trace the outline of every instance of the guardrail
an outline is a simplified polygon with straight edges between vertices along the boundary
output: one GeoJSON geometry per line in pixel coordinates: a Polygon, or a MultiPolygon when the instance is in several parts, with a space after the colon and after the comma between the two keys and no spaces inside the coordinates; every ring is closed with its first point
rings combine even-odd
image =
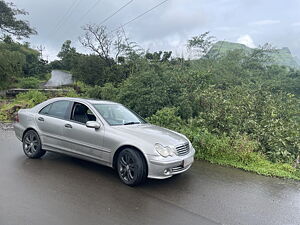
{"type": "Polygon", "coordinates": [[[70,91],[67,89],[27,89],[17,88],[15,89],[10,89],[6,90],[5,95],[8,97],[15,97],[17,94],[27,92],[31,90],[35,90],[48,93],[54,93],[61,92],[65,93],[70,91]]]}

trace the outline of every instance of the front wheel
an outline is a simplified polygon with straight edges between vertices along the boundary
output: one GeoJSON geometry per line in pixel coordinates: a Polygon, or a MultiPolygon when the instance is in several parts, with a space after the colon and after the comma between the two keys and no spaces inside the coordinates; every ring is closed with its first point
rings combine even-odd
{"type": "Polygon", "coordinates": [[[121,151],[118,157],[117,163],[117,167],[119,176],[123,183],[124,183],[130,186],[135,186],[142,183],[146,180],[147,176],[147,166],[145,161],[142,155],[137,151],[133,149],[128,148],[121,151]]]}
{"type": "Polygon", "coordinates": [[[32,158],[34,159],[42,157],[46,152],[47,151],[42,150],[41,146],[41,141],[39,136],[36,131],[32,130],[30,130],[26,132],[23,138],[23,150],[25,154],[28,158],[32,158]]]}

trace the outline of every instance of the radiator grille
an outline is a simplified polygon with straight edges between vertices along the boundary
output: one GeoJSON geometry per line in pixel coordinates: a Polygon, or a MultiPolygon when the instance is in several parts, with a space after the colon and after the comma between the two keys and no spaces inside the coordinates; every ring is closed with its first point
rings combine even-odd
{"type": "Polygon", "coordinates": [[[177,146],[176,149],[178,157],[179,156],[183,156],[189,153],[190,149],[189,147],[189,143],[185,143],[185,144],[177,146]]]}

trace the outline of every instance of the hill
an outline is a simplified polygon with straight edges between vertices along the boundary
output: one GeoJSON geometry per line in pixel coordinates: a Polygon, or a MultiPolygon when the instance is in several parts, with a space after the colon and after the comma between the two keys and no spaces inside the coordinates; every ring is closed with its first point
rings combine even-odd
{"type": "MultiPolygon", "coordinates": [[[[299,60],[291,54],[290,49],[286,47],[282,47],[284,48],[278,49],[277,50],[271,53],[267,53],[271,56],[272,64],[275,64],[282,65],[294,68],[300,68],[299,60]]],[[[229,51],[240,49],[246,51],[247,53],[251,53],[254,49],[250,48],[243,44],[235,43],[224,41],[217,41],[219,42],[215,43],[207,54],[207,56],[212,57],[218,55],[223,55],[227,53],[229,51]]]]}

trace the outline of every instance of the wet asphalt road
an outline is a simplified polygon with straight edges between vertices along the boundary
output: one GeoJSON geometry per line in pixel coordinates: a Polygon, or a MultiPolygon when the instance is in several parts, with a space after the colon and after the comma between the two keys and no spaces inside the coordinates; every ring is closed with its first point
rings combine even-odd
{"type": "Polygon", "coordinates": [[[57,70],[52,70],[51,74],[51,78],[49,80],[45,85],[45,87],[56,87],[58,86],[71,84],[73,83],[72,79],[72,75],[63,71],[57,70]]]}
{"type": "Polygon", "coordinates": [[[14,136],[12,131],[0,132],[0,225],[98,225],[141,225],[145,224],[154,225],[194,225],[206,225],[223,224],[234,225],[238,224],[247,225],[253,224],[290,225],[300,225],[300,182],[264,177],[231,168],[222,167],[203,162],[196,162],[191,169],[185,174],[165,180],[150,180],[144,185],[134,188],[121,184],[116,174],[112,169],[92,163],[53,153],[48,153],[43,159],[37,160],[27,159],[22,152],[21,144],[14,136]]]}

